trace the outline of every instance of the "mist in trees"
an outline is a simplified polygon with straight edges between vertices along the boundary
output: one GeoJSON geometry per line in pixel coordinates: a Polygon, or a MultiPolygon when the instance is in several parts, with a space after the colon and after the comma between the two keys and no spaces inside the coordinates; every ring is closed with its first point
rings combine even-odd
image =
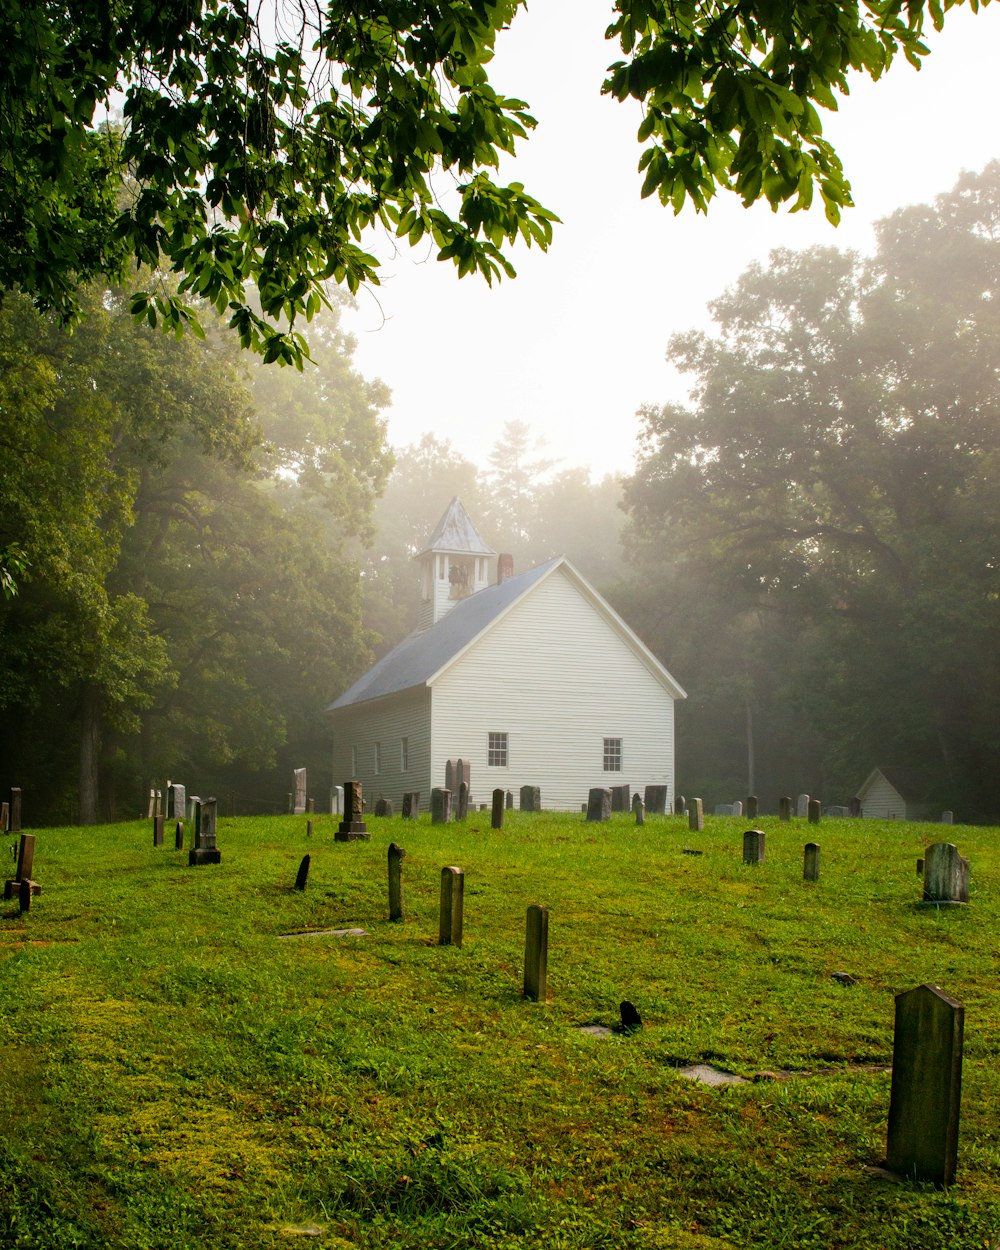
{"type": "Polygon", "coordinates": [[[637,576],[618,602],[693,695],[678,716],[679,783],[722,800],[754,789],[769,801],[798,789],[846,802],[876,764],[908,764],[924,772],[929,796],[966,818],[996,817],[1000,709],[1000,502],[996,487],[1000,434],[1000,165],[994,163],[930,205],[902,209],[880,223],[871,259],[827,249],[774,253],[768,266],[754,266],[712,307],[716,331],[675,337],[667,357],[692,379],[692,404],[645,409],[639,468],[626,487],[629,551],[637,576]]]}

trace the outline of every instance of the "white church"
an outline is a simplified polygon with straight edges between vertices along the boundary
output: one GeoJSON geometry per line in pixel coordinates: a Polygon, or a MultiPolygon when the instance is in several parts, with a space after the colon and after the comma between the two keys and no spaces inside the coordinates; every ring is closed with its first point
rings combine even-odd
{"type": "Polygon", "coordinates": [[[333,781],[361,780],[367,806],[384,797],[399,807],[405,792],[420,791],[421,810],[429,810],[431,788],[445,785],[446,760],[462,758],[471,762],[471,799],[488,804],[495,787],[518,792],[522,785],[539,786],[543,808],[579,811],[591,787],[630,784],[635,791],[649,784],[667,785],[669,802],[674,798],[674,701],[686,697],[679,684],[587,580],[562,556],[514,576],[510,556],[499,556],[496,581],[489,584],[496,554],[482,539],[458,498],[452,500],[425,547],[418,555],[422,601],[418,627],[328,707],[333,733],[333,781]]]}

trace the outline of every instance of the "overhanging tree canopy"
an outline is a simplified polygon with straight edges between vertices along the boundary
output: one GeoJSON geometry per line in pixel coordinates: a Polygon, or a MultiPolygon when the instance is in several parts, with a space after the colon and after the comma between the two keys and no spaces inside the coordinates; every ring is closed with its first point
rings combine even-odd
{"type": "MultiPolygon", "coordinates": [[[[189,301],[198,296],[227,314],[242,342],[272,360],[301,364],[305,343],[295,326],[320,308],[325,283],[377,283],[378,262],[363,246],[365,229],[379,224],[413,245],[429,237],[462,274],[479,271],[487,280],[513,272],[506,253],[517,238],[546,247],[555,218],[517,183],[499,186],[490,173],[535,123],[522,101],[500,95],[487,80],[497,34],[513,19],[524,0],[355,0],[343,3],[252,5],[242,0],[10,0],[0,74],[0,289],[20,289],[69,322],[79,315],[78,282],[99,276],[118,278],[131,263],[172,268],[180,277],[179,291],[155,288],[135,296],[133,313],[180,332],[195,319],[189,301]],[[454,182],[457,197],[439,200],[435,172],[454,182]],[[122,126],[100,125],[105,109],[121,103],[122,126]],[[245,299],[248,281],[260,289],[261,313],[245,299]]],[[[863,0],[862,4],[811,0],[749,0],[736,6],[711,0],[618,0],[608,32],[625,57],[610,68],[604,92],[643,101],[643,190],[679,210],[687,200],[703,211],[718,187],[731,188],[745,200],[808,207],[817,188],[832,220],[851,197],[839,160],[823,135],[817,107],[832,108],[851,68],[879,77],[898,50],[919,63],[925,16],[942,25],[941,0],[863,0]]]]}

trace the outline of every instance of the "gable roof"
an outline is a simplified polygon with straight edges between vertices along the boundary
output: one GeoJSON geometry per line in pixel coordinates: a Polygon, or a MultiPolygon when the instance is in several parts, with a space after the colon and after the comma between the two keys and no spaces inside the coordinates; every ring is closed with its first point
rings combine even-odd
{"type": "Polygon", "coordinates": [[[686,698],[685,692],[663,666],[603,598],[564,557],[558,557],[522,574],[508,578],[457,603],[448,614],[429,628],[412,633],[385,656],[326,709],[330,712],[418,687],[430,685],[531,591],[558,570],[562,570],[643,662],[657,680],[676,698],[686,698]]]}
{"type": "Polygon", "coordinates": [[[452,499],[438,523],[428,542],[417,554],[416,559],[430,551],[461,554],[493,555],[497,553],[483,541],[462,503],[457,496],[452,499]]]}
{"type": "Polygon", "coordinates": [[[884,765],[874,768],[857,792],[858,797],[863,799],[880,776],[897,792],[901,799],[912,804],[926,803],[931,793],[931,780],[924,769],[895,765],[884,765]]]}

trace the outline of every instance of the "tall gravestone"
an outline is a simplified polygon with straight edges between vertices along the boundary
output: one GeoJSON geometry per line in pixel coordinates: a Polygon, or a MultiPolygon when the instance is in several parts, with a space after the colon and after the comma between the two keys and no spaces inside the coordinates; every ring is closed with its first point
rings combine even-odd
{"type": "Polygon", "coordinates": [[[857,797],[853,797],[850,801],[848,805],[849,816],[853,818],[860,818],[862,815],[862,805],[860,799],[857,797]]]}
{"type": "Polygon", "coordinates": [[[612,807],[612,812],[629,812],[631,800],[630,791],[630,786],[626,783],[611,787],[612,807]]]}
{"type": "Polygon", "coordinates": [[[643,826],[645,818],[645,810],[642,798],[637,792],[633,797],[632,802],[632,812],[637,826],[643,826]]]}
{"type": "Polygon", "coordinates": [[[458,789],[464,783],[471,794],[471,760],[460,758],[455,761],[456,767],[456,780],[458,789]]]}
{"type": "Polygon", "coordinates": [[[532,905],[527,908],[524,966],[524,976],[523,993],[525,997],[537,1002],[545,1003],[547,983],[548,919],[548,908],[537,905],[532,905]]]}
{"type": "Polygon", "coordinates": [[[803,793],[798,796],[796,808],[796,815],[800,818],[806,818],[808,815],[810,796],[803,793]]]}
{"type": "Polygon", "coordinates": [[[362,783],[358,780],[351,780],[344,783],[344,816],[335,835],[335,840],[346,842],[358,840],[370,840],[370,834],[364,821],[364,809],[362,783]]]}
{"type": "Polygon", "coordinates": [[[452,945],[461,948],[463,939],[464,905],[464,872],[460,867],[450,866],[441,869],[439,936],[439,945],[452,945]]]}
{"type": "Polygon", "coordinates": [[[527,812],[541,812],[540,788],[537,786],[525,785],[520,788],[520,810],[527,812]]]}
{"type": "Polygon", "coordinates": [[[700,832],[704,830],[704,819],[703,804],[701,798],[692,798],[689,802],[688,808],[689,828],[690,831],[700,832]]]}
{"type": "Polygon", "coordinates": [[[498,788],[493,790],[492,801],[491,824],[492,829],[502,829],[504,821],[505,799],[505,794],[503,788],[498,788]]]}
{"type": "Polygon", "coordinates": [[[756,819],[758,815],[758,798],[755,794],[747,797],[745,805],[745,813],[748,819],[756,819]]]}
{"type": "Polygon", "coordinates": [[[193,866],[211,863],[221,863],[221,853],[216,846],[217,801],[214,797],[198,800],[195,813],[194,845],[189,852],[189,866],[193,866]]]}
{"type": "Polygon", "coordinates": [[[452,818],[451,802],[453,793],[448,789],[438,787],[431,790],[431,814],[432,824],[450,823],[452,818]]]}
{"type": "Polygon", "coordinates": [[[293,772],[293,814],[297,815],[304,814],[306,809],[307,787],[307,770],[303,768],[295,768],[293,772]]]}
{"type": "Polygon", "coordinates": [[[957,1166],[964,1028],[964,1007],[936,986],[926,984],[896,996],[892,1075],[887,1138],[887,1165],[890,1170],[910,1179],[946,1186],[953,1184],[957,1166]]]}
{"type": "Polygon", "coordinates": [[[505,804],[506,810],[514,810],[514,799],[513,792],[507,789],[505,797],[505,804]]]}
{"type": "Polygon", "coordinates": [[[596,787],[589,790],[587,809],[587,822],[609,820],[612,808],[612,794],[609,788],[596,787]]]}
{"type": "Polygon", "coordinates": [[[405,857],[405,850],[394,842],[388,847],[388,880],[389,920],[394,922],[403,920],[404,914],[402,868],[402,862],[405,857]]]}
{"type": "Polygon", "coordinates": [[[10,791],[9,808],[9,832],[18,833],[21,831],[22,818],[22,792],[20,787],[12,787],[10,791]]]}
{"type": "Polygon", "coordinates": [[[186,819],[186,791],[184,785],[171,782],[167,787],[167,819],[174,821],[186,819]]]}
{"type": "Polygon", "coordinates": [[[468,815],[469,799],[469,787],[467,782],[463,780],[459,783],[458,792],[457,811],[456,818],[460,821],[466,820],[468,815]]]}
{"type": "Polygon", "coordinates": [[[403,794],[402,811],[402,817],[405,819],[417,819],[419,815],[420,803],[420,792],[414,791],[410,791],[403,794]]]}
{"type": "Polygon", "coordinates": [[[743,863],[749,865],[758,865],[764,862],[765,856],[765,833],[760,830],[752,829],[744,832],[743,839],[743,863]]]}
{"type": "Polygon", "coordinates": [[[646,812],[652,815],[667,815],[668,787],[664,785],[647,785],[644,790],[644,804],[646,812]]]}
{"type": "Polygon", "coordinates": [[[809,823],[820,823],[822,815],[822,805],[820,800],[815,798],[810,798],[807,808],[808,819],[809,823]]]}
{"type": "Polygon", "coordinates": [[[161,814],[153,816],[153,843],[154,847],[162,847],[164,842],[165,822],[165,817],[161,814]]]}
{"type": "Polygon", "coordinates": [[[457,775],[457,760],[453,759],[447,759],[445,767],[445,777],[444,788],[448,790],[452,793],[456,793],[458,784],[457,775]]]}
{"type": "Polygon", "coordinates": [[[675,815],[685,815],[687,812],[687,801],[684,795],[679,795],[675,797],[674,810],[675,815]]]}
{"type": "Polygon", "coordinates": [[[330,807],[331,815],[342,815],[344,806],[344,787],[334,785],[331,789],[331,803],[330,807]]]}
{"type": "Polygon", "coordinates": [[[820,848],[818,844],[811,842],[804,847],[804,857],[803,878],[807,881],[815,881],[819,880],[820,858],[820,848]]]}
{"type": "Polygon", "coordinates": [[[924,860],[924,880],[923,901],[928,904],[943,905],[967,904],[968,900],[969,872],[969,861],[961,856],[956,846],[949,843],[936,843],[926,849],[924,860]]]}
{"type": "Polygon", "coordinates": [[[779,800],[779,819],[783,821],[790,821],[792,814],[792,800],[790,796],[782,796],[779,800]]]}

